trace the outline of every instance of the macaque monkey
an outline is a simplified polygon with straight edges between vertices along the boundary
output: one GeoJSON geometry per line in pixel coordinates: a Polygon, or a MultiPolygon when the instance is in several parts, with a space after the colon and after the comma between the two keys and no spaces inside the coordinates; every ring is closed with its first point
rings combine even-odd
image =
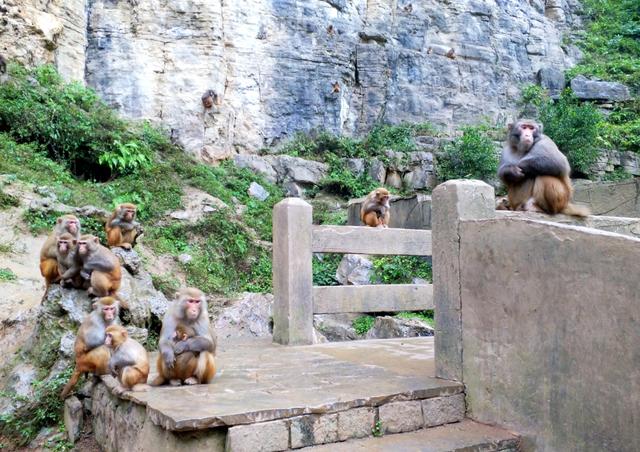
{"type": "Polygon", "coordinates": [[[536,211],[551,214],[563,213],[580,217],[590,215],[588,210],[570,203],[573,191],[570,177],[570,167],[567,159],[559,150],[553,141],[547,136],[543,134],[543,126],[535,121],[522,119],[509,126],[508,140],[503,149],[498,175],[508,188],[508,207],[513,210],[536,211]]]}
{"type": "Polygon", "coordinates": [[[125,249],[130,249],[135,245],[136,239],[140,231],[140,224],[134,220],[136,219],[137,208],[134,204],[128,203],[118,205],[105,225],[108,247],[121,247],[125,249]]]}
{"type": "Polygon", "coordinates": [[[62,233],[57,239],[56,257],[58,266],[58,273],[60,276],[60,284],[63,286],[69,286],[77,288],[81,288],[83,284],[80,275],[81,263],[76,251],[77,239],[68,233],[62,233]]]}
{"type": "Polygon", "coordinates": [[[90,282],[88,293],[99,297],[114,296],[121,283],[121,268],[119,259],[107,248],[101,245],[98,238],[92,235],[82,235],[77,243],[77,253],[82,263],[82,267],[80,271],[82,278],[90,282]]]}
{"type": "Polygon", "coordinates": [[[377,188],[367,195],[362,204],[360,215],[361,220],[366,226],[387,228],[390,220],[390,206],[389,202],[390,194],[388,190],[384,188],[377,188]]]}
{"type": "Polygon", "coordinates": [[[211,328],[207,310],[206,298],[200,290],[193,288],[187,288],[180,291],[177,295],[177,299],[169,308],[164,317],[160,335],[159,346],[160,353],[157,360],[158,375],[152,384],[156,386],[161,385],[168,381],[182,380],[186,384],[194,384],[209,383],[214,376],[216,371],[214,358],[216,343],[211,328]],[[196,357],[195,364],[192,358],[191,353],[196,357]]]}
{"type": "Polygon", "coordinates": [[[105,375],[109,373],[110,350],[104,345],[107,327],[118,323],[119,303],[114,297],[105,297],[93,302],[93,311],[85,317],[78,331],[74,347],[75,355],[75,369],[69,381],[61,393],[61,399],[65,398],[73,388],[83,373],[91,373],[97,375],[105,375]]]}
{"type": "Polygon", "coordinates": [[[57,252],[57,238],[64,233],[68,233],[72,236],[77,239],[80,233],[80,221],[73,215],[63,215],[57,219],[54,229],[50,234],[43,245],[40,255],[40,271],[45,280],[47,289],[51,283],[55,283],[59,281],[60,275],[58,271],[57,252]]]}
{"type": "Polygon", "coordinates": [[[220,101],[219,97],[214,90],[208,90],[201,96],[202,103],[205,109],[209,109],[213,107],[215,105],[220,105],[220,101]]]}
{"type": "Polygon", "coordinates": [[[112,325],[106,328],[105,342],[104,343],[111,351],[111,356],[108,367],[111,374],[117,378],[120,385],[114,392],[119,393],[124,392],[124,390],[143,391],[149,389],[146,384],[149,372],[149,361],[147,352],[142,345],[133,339],[128,337],[128,333],[126,329],[119,325],[112,325]]]}

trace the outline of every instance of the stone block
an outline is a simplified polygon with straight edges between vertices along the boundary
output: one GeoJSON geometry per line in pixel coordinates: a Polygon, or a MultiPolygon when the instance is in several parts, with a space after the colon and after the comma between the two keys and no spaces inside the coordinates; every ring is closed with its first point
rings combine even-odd
{"type": "Polygon", "coordinates": [[[382,425],[384,433],[396,433],[407,432],[417,430],[423,427],[423,420],[421,402],[417,401],[409,401],[405,402],[394,402],[379,406],[379,419],[382,425]]]}
{"type": "Polygon", "coordinates": [[[464,417],[465,413],[465,405],[464,394],[455,394],[457,395],[430,398],[422,401],[422,407],[425,427],[431,427],[444,424],[461,421],[464,417]]]}
{"type": "Polygon", "coordinates": [[[286,422],[282,420],[269,422],[236,426],[229,429],[227,434],[226,443],[226,452],[268,452],[285,450],[289,448],[289,430],[286,422]]]}
{"type": "Polygon", "coordinates": [[[460,283],[459,238],[458,228],[461,221],[495,217],[495,197],[493,188],[482,181],[464,180],[452,180],[439,185],[433,192],[433,221],[432,228],[433,250],[433,269],[435,316],[436,331],[435,336],[436,360],[436,377],[462,381],[462,341],[460,283]]]}
{"type": "Polygon", "coordinates": [[[64,410],[64,421],[65,429],[67,432],[69,440],[72,444],[78,440],[82,431],[83,425],[83,405],[77,397],[73,396],[65,399],[64,410]]]}
{"type": "Polygon", "coordinates": [[[291,448],[299,448],[318,444],[331,443],[336,442],[338,437],[338,414],[320,415],[315,415],[296,417],[291,420],[290,428],[291,436],[291,448]]]}
{"type": "Polygon", "coordinates": [[[372,429],[375,423],[375,415],[376,413],[374,408],[362,407],[338,413],[338,439],[342,441],[354,438],[363,438],[371,435],[372,429]]]}
{"type": "Polygon", "coordinates": [[[625,85],[620,83],[595,80],[590,80],[583,76],[576,76],[571,82],[571,88],[576,96],[582,100],[618,101],[625,101],[631,98],[629,88],[625,85]]]}
{"type": "Polygon", "coordinates": [[[565,81],[564,72],[557,68],[549,67],[539,69],[537,76],[537,81],[540,86],[548,91],[550,96],[554,98],[557,98],[565,87],[565,81]]]}
{"type": "Polygon", "coordinates": [[[312,207],[303,200],[296,198],[288,198],[275,205],[273,212],[273,262],[274,324],[273,337],[274,341],[283,344],[313,344],[312,269],[312,254],[311,250],[312,232],[312,207]]]}

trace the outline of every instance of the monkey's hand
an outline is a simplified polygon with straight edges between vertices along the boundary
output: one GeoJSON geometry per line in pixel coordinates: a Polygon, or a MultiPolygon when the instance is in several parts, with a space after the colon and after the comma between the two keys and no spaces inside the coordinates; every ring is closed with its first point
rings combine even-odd
{"type": "Polygon", "coordinates": [[[506,182],[513,183],[518,182],[524,179],[525,175],[521,168],[516,165],[510,165],[502,170],[502,177],[506,182]]]}
{"type": "Polygon", "coordinates": [[[80,274],[82,278],[87,280],[90,279],[91,275],[91,272],[88,272],[84,270],[83,269],[80,273],[80,274]]]}
{"type": "Polygon", "coordinates": [[[188,350],[188,341],[186,340],[178,342],[175,346],[174,349],[175,354],[181,354],[188,350]]]}
{"type": "Polygon", "coordinates": [[[175,355],[173,350],[169,348],[169,349],[164,350],[162,353],[162,358],[167,369],[172,369],[174,365],[175,361],[175,355]]]}

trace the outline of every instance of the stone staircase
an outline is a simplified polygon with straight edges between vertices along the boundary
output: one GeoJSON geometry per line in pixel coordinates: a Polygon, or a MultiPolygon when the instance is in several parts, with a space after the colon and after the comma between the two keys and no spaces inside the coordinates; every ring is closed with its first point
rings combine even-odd
{"type": "Polygon", "coordinates": [[[128,393],[119,398],[111,393],[112,378],[106,377],[94,388],[91,401],[94,433],[99,444],[107,451],[267,451],[307,448],[311,450],[401,450],[440,451],[451,450],[496,451],[517,450],[518,437],[510,433],[463,419],[465,410],[463,388],[460,383],[434,378],[433,338],[407,338],[322,344],[307,346],[279,346],[268,341],[222,342],[218,353],[219,373],[211,385],[151,388],[148,392],[128,393]]]}

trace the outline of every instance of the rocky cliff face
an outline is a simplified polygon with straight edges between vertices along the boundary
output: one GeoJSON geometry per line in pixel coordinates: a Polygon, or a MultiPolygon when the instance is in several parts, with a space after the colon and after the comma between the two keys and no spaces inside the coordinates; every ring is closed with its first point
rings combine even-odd
{"type": "Polygon", "coordinates": [[[0,0],[4,23],[0,40],[4,52],[30,63],[54,61],[66,76],[87,81],[105,100],[130,117],[146,118],[163,123],[187,150],[210,161],[272,145],[300,130],[323,128],[337,133],[358,134],[376,122],[429,121],[449,128],[483,119],[505,121],[511,115],[522,84],[535,81],[538,70],[545,68],[563,69],[576,61],[575,51],[562,45],[563,33],[576,23],[577,0],[421,0],[249,0],[243,1],[195,0],[0,0]],[[199,97],[210,88],[221,98],[221,105],[205,110],[199,97]]]}

